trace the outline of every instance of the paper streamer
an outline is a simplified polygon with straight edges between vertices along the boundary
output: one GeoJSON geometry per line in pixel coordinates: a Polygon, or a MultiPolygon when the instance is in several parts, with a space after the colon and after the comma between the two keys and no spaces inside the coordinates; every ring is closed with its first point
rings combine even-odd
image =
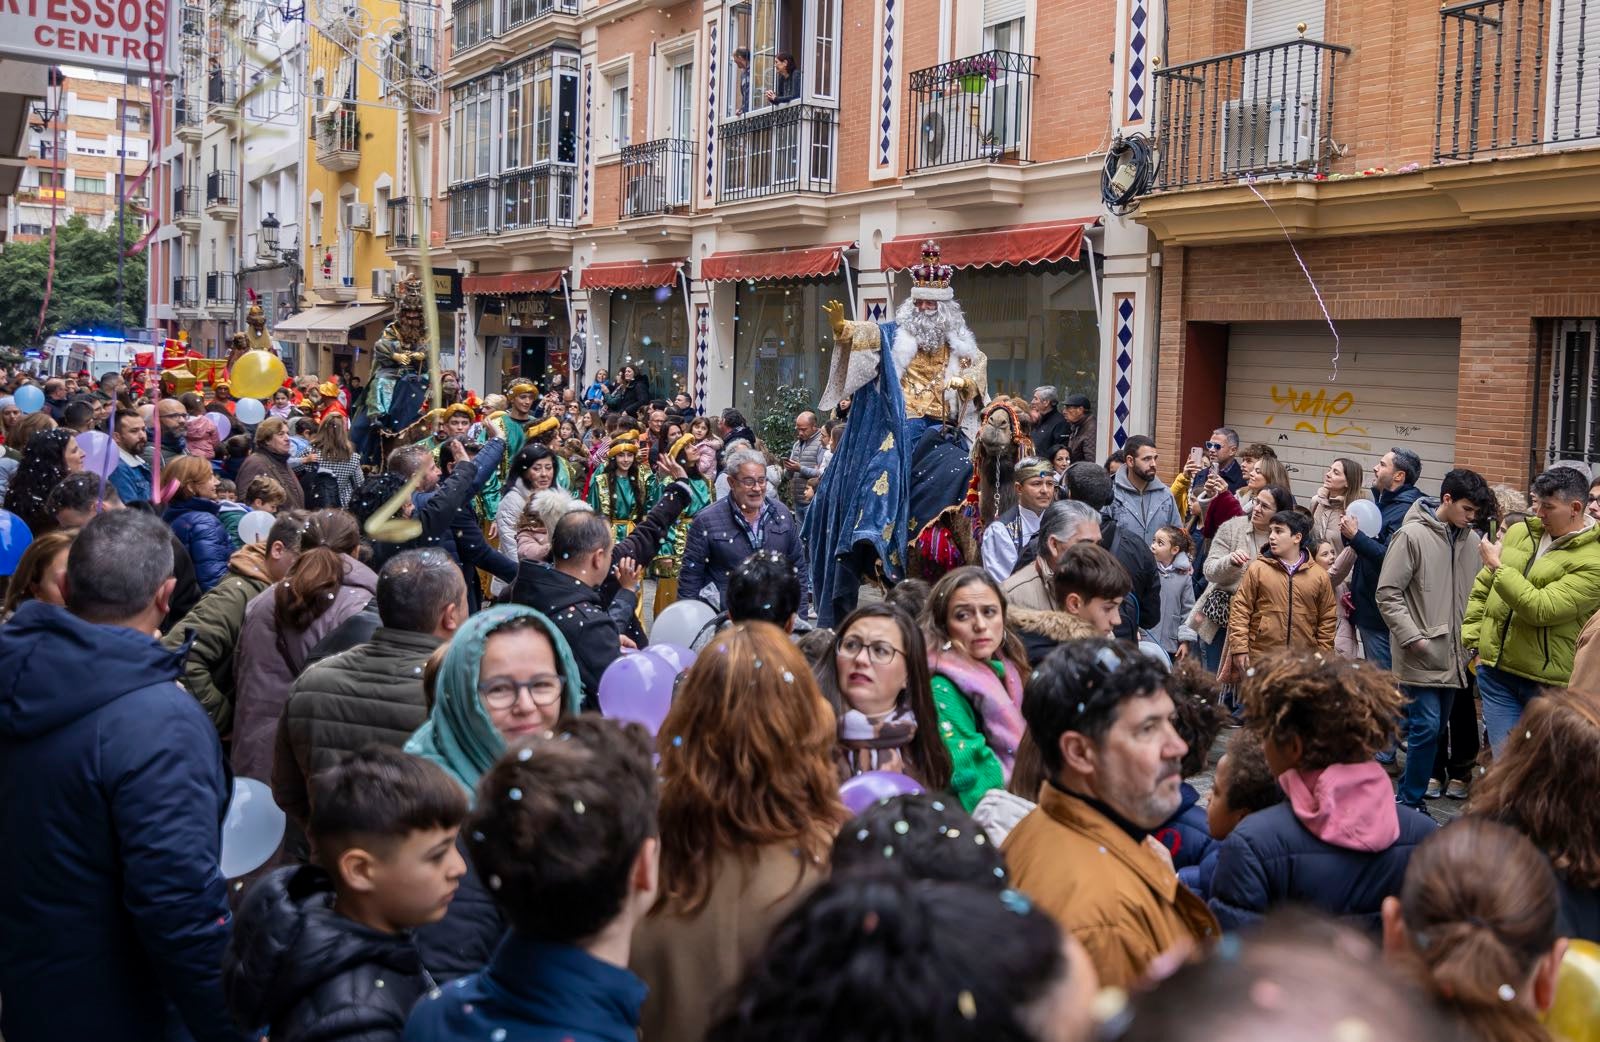
{"type": "Polygon", "coordinates": [[[1251,177],[1246,179],[1246,183],[1254,195],[1262,202],[1279,226],[1306,280],[1310,286],[1334,340],[1334,352],[1331,360],[1332,372],[1329,378],[1330,382],[1337,382],[1341,352],[1341,342],[1339,333],[1328,309],[1318,286],[1311,274],[1290,233],[1270,203],[1256,187],[1255,178],[1251,177]]]}

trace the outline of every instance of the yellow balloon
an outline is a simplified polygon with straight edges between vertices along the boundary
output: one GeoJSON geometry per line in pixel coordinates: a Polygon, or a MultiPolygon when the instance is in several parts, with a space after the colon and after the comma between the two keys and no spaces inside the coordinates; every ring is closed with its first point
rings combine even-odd
{"type": "Polygon", "coordinates": [[[1584,940],[1572,940],[1559,970],[1554,1002],[1544,1020],[1553,1035],[1567,1042],[1600,1042],[1600,944],[1584,940]]]}
{"type": "Polygon", "coordinates": [[[284,364],[275,354],[262,350],[251,350],[242,355],[233,365],[230,376],[230,391],[235,398],[269,398],[288,379],[284,364]]]}

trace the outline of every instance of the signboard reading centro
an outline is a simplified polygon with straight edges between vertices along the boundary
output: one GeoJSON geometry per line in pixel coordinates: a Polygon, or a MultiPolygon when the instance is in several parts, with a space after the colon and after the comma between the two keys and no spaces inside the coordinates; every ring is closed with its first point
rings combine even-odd
{"type": "Polygon", "coordinates": [[[174,43],[175,20],[169,18],[168,0],[0,0],[0,55],[53,64],[71,64],[118,72],[148,72],[148,67],[166,64],[174,43]]]}

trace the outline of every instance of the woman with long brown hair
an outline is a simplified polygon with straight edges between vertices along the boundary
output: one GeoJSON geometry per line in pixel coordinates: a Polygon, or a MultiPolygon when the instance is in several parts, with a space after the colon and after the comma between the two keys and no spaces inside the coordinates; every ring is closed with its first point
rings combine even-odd
{"type": "Polygon", "coordinates": [[[966,566],[943,575],[930,594],[920,622],[927,636],[930,685],[940,734],[952,762],[951,791],[970,814],[987,791],[1004,787],[1010,774],[1025,726],[1020,711],[1027,659],[1023,645],[1007,625],[1007,602],[999,584],[980,567],[966,566]]]}
{"type": "Polygon", "coordinates": [[[721,631],[684,677],[660,731],[660,900],[635,933],[631,965],[650,987],[641,1018],[642,1036],[658,1042],[698,1042],[749,958],[758,952],[777,923],[822,880],[834,835],[847,815],[837,795],[838,777],[831,757],[836,738],[834,718],[803,657],[784,632],[767,623],[745,623],[721,631]]]}
{"type": "Polygon", "coordinates": [[[1548,1042],[1552,1038],[1538,1019],[1553,1004],[1557,975],[1567,943],[1558,930],[1558,885],[1546,859],[1529,840],[1513,829],[1482,817],[1468,816],[1428,836],[1413,853],[1399,897],[1385,897],[1382,908],[1384,946],[1387,959],[1412,971],[1436,999],[1442,1011],[1456,1017],[1463,1036],[1486,1042],[1548,1042]]]}
{"type": "Polygon", "coordinates": [[[842,780],[872,769],[905,773],[928,790],[941,791],[949,788],[952,768],[950,755],[939,735],[939,717],[933,702],[923,637],[915,622],[902,609],[882,603],[860,606],[838,625],[832,644],[818,668],[819,687],[838,717],[838,740],[834,754],[842,780]]]}
{"type": "Polygon", "coordinates": [[[1306,542],[1308,549],[1317,542],[1330,541],[1336,550],[1342,550],[1345,542],[1340,531],[1340,524],[1348,506],[1357,500],[1370,499],[1370,494],[1363,484],[1363,472],[1360,464],[1353,459],[1342,457],[1335,459],[1326,472],[1322,483],[1312,500],[1312,513],[1313,523],[1311,535],[1306,542]]]}
{"type": "Polygon", "coordinates": [[[312,447],[316,454],[315,472],[332,476],[337,484],[338,505],[342,509],[347,507],[355,490],[361,483],[363,476],[360,460],[348,436],[348,421],[342,413],[336,411],[330,413],[323,419],[311,441],[312,447]]]}
{"type": "Polygon", "coordinates": [[[1497,820],[1522,832],[1549,858],[1559,884],[1563,936],[1600,942],[1600,828],[1596,827],[1594,800],[1600,789],[1600,694],[1554,689],[1531,701],[1495,762],[1473,786],[1468,812],[1497,820]]]}
{"type": "Polygon", "coordinates": [[[235,773],[270,783],[277,724],[292,684],[303,668],[311,649],[328,633],[370,603],[376,589],[377,576],[355,556],[360,546],[360,531],[354,516],[342,510],[322,510],[309,515],[301,540],[301,552],[286,577],[249,603],[241,629],[235,663],[237,683],[232,761],[235,773]]]}

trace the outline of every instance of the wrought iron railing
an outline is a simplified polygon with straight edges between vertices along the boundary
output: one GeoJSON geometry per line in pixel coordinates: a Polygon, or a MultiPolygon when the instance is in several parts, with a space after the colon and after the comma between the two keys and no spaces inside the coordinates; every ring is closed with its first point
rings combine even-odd
{"type": "Polygon", "coordinates": [[[174,125],[179,128],[200,126],[204,120],[204,105],[198,98],[179,96],[174,99],[174,125]]]}
{"type": "Polygon", "coordinates": [[[232,171],[212,171],[207,174],[206,183],[206,206],[230,206],[237,205],[238,198],[236,186],[236,174],[232,171]]]}
{"type": "Polygon", "coordinates": [[[319,160],[336,153],[358,153],[361,134],[358,113],[355,104],[341,104],[336,109],[315,115],[316,149],[319,160]]]}
{"type": "Polygon", "coordinates": [[[502,175],[499,186],[500,204],[499,230],[512,231],[543,227],[571,227],[575,219],[574,191],[576,182],[576,168],[569,166],[547,166],[502,175]]]}
{"type": "Polygon", "coordinates": [[[1436,111],[1435,159],[1469,159],[1518,149],[1600,147],[1600,0],[1470,0],[1442,7],[1436,111]]]}
{"type": "Polygon", "coordinates": [[[231,305],[235,299],[235,275],[231,272],[214,272],[208,273],[205,277],[205,300],[207,305],[220,304],[231,305]]]}
{"type": "Polygon", "coordinates": [[[488,234],[494,229],[496,185],[493,179],[481,179],[451,186],[448,191],[448,216],[447,235],[451,238],[488,234]]]}
{"type": "Polygon", "coordinates": [[[719,203],[797,192],[829,193],[833,191],[837,134],[837,114],[834,110],[801,104],[791,104],[753,115],[721,126],[722,156],[719,203]]]}
{"type": "Polygon", "coordinates": [[[401,197],[388,200],[389,249],[414,249],[418,247],[420,238],[428,234],[431,199],[414,200],[408,197],[401,197]]]}
{"type": "Polygon", "coordinates": [[[200,210],[200,193],[198,188],[193,186],[183,186],[174,188],[173,193],[173,217],[197,217],[200,210]]]}
{"type": "Polygon", "coordinates": [[[665,214],[687,209],[691,201],[695,149],[694,142],[676,139],[661,139],[624,147],[621,151],[621,179],[620,215],[623,219],[651,215],[665,214]]]}
{"type": "Polygon", "coordinates": [[[173,278],[172,291],[172,307],[186,309],[194,309],[199,307],[197,279],[195,276],[179,276],[173,278]]]}
{"type": "Polygon", "coordinates": [[[211,106],[230,107],[237,105],[237,87],[223,70],[213,70],[208,74],[207,83],[207,101],[211,106]]]}
{"type": "Polygon", "coordinates": [[[912,121],[907,141],[908,169],[920,170],[976,161],[1031,161],[1031,120],[1036,57],[1005,51],[988,51],[912,72],[909,79],[912,105],[912,121]]]}
{"type": "Polygon", "coordinates": [[[1155,73],[1158,97],[1156,134],[1161,160],[1153,190],[1169,190],[1249,178],[1308,178],[1327,173],[1333,154],[1335,75],[1341,58],[1351,53],[1348,47],[1303,38],[1284,43],[1248,49],[1162,69],[1155,73]]]}
{"type": "Polygon", "coordinates": [[[579,10],[578,0],[502,0],[500,10],[500,33],[506,33],[523,24],[554,13],[577,14],[579,10]]]}

